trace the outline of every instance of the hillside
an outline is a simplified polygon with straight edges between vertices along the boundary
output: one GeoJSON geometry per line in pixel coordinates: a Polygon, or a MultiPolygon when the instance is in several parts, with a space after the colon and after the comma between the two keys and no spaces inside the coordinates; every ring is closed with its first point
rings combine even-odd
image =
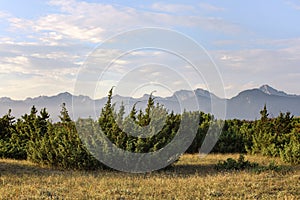
{"type": "MultiPolygon", "coordinates": [[[[170,111],[172,110],[176,113],[181,113],[184,109],[189,110],[193,110],[198,109],[207,113],[213,113],[217,117],[221,116],[217,108],[212,112],[211,106],[212,98],[214,101],[214,108],[222,107],[222,104],[226,103],[227,114],[225,118],[230,119],[234,118],[251,120],[259,118],[259,112],[263,107],[265,103],[271,116],[276,116],[281,112],[290,112],[296,116],[300,116],[300,95],[291,95],[281,91],[279,91],[267,85],[264,85],[259,88],[251,89],[240,92],[238,95],[229,99],[223,99],[203,89],[197,89],[193,91],[183,90],[176,91],[172,96],[163,98],[164,97],[156,97],[155,101],[165,106],[170,111]],[[198,102],[197,106],[194,105],[194,93],[198,102]]],[[[103,98],[94,100],[87,96],[80,95],[76,96],[66,92],[53,96],[41,96],[33,98],[28,98],[22,101],[20,100],[13,100],[7,97],[0,98],[0,115],[4,115],[11,108],[14,116],[19,117],[25,113],[29,112],[31,107],[34,105],[39,109],[46,107],[54,121],[58,120],[61,103],[66,103],[68,109],[70,114],[75,120],[79,117],[85,118],[88,117],[96,118],[99,114],[101,109],[106,102],[107,98],[103,98]]],[[[139,98],[124,97],[116,94],[113,98],[113,102],[116,103],[116,110],[122,101],[126,106],[126,112],[129,112],[133,104],[137,103],[137,108],[142,109],[144,108],[147,102],[149,95],[146,94],[139,98]]]]}

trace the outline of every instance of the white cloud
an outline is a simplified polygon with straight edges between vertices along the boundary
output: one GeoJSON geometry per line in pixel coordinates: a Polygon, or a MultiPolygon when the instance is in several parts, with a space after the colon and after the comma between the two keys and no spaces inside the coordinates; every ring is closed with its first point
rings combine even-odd
{"type": "Polygon", "coordinates": [[[64,11],[68,11],[72,10],[72,8],[73,6],[71,5],[77,2],[74,0],[51,0],[47,3],[50,5],[62,7],[60,8],[64,11]]]}
{"type": "Polygon", "coordinates": [[[282,41],[265,41],[266,43],[273,44],[278,44],[278,46],[273,46],[273,48],[258,48],[238,50],[232,50],[212,51],[210,52],[221,72],[225,85],[231,87],[226,87],[226,93],[230,98],[238,93],[235,92],[255,87],[258,87],[263,84],[269,84],[274,87],[286,91],[293,91],[297,93],[300,93],[299,87],[294,83],[297,83],[296,78],[288,75],[300,73],[299,62],[300,64],[300,49],[296,41],[299,39],[293,39],[295,45],[289,45],[293,41],[286,41],[288,46],[283,46],[282,41]],[[284,84],[287,87],[283,87],[284,84]]]}
{"type": "Polygon", "coordinates": [[[37,24],[32,26],[35,31],[40,32],[46,31],[50,31],[46,38],[55,39],[53,40],[62,39],[64,36],[68,38],[75,39],[96,43],[100,42],[102,38],[100,36],[102,35],[103,29],[99,27],[92,26],[84,23],[79,23],[82,22],[83,17],[79,15],[78,16],[72,15],[73,16],[64,15],[52,14],[45,17],[40,18],[35,24],[37,24]]]}
{"type": "Polygon", "coordinates": [[[225,11],[225,8],[215,6],[211,4],[205,3],[200,3],[199,6],[204,9],[208,11],[215,11],[216,12],[225,11]]]}
{"type": "Polygon", "coordinates": [[[243,61],[243,58],[239,56],[234,56],[224,55],[219,59],[223,61],[240,62],[243,61]]]}
{"type": "Polygon", "coordinates": [[[265,71],[276,68],[275,66],[282,67],[284,59],[284,57],[279,55],[281,54],[277,51],[258,49],[244,49],[246,50],[230,51],[224,51],[220,52],[221,55],[216,58],[215,58],[218,64],[219,65],[225,67],[229,70],[241,70],[245,71],[250,69],[252,73],[256,72],[265,71]]]}
{"type": "Polygon", "coordinates": [[[123,60],[119,59],[117,60],[116,60],[112,63],[120,65],[128,64],[128,61],[127,60],[123,60]]]}
{"type": "Polygon", "coordinates": [[[0,19],[5,18],[9,18],[11,15],[7,12],[3,11],[0,11],[0,19]]]}
{"type": "Polygon", "coordinates": [[[47,44],[56,45],[68,39],[76,40],[94,43],[98,43],[102,41],[106,38],[118,32],[139,27],[151,26],[166,27],[170,28],[179,26],[183,27],[198,28],[202,29],[228,33],[235,33],[240,31],[240,28],[235,24],[227,22],[220,18],[206,17],[189,13],[185,15],[178,14],[179,10],[194,10],[192,6],[176,4],[171,4],[157,3],[152,5],[152,10],[148,11],[140,11],[136,9],[128,7],[114,5],[110,5],[98,3],[90,3],[79,1],[70,0],[66,1],[57,0],[53,0],[48,3],[52,6],[57,6],[61,11],[61,13],[48,14],[37,19],[32,20],[14,17],[9,18],[11,30],[16,31],[21,31],[27,34],[31,32],[40,36],[40,40],[47,44]],[[169,11],[171,13],[163,13],[157,12],[157,9],[169,11]]]}
{"type": "Polygon", "coordinates": [[[206,84],[202,83],[198,83],[200,84],[196,84],[194,87],[194,89],[200,88],[205,90],[209,90],[206,84]]]}
{"type": "Polygon", "coordinates": [[[7,19],[10,24],[10,30],[13,31],[17,32],[21,30],[22,31],[30,31],[31,27],[35,26],[34,25],[34,22],[30,20],[21,18],[13,17],[11,17],[7,19]]]}
{"type": "Polygon", "coordinates": [[[28,65],[29,63],[29,59],[27,57],[21,56],[18,56],[14,57],[5,57],[1,59],[5,62],[12,63],[16,65],[28,65]]]}
{"type": "MultiPolygon", "coordinates": [[[[4,37],[0,39],[0,53],[1,57],[0,64],[0,73],[20,73],[27,74],[29,79],[25,84],[31,84],[35,83],[42,85],[35,87],[36,91],[44,91],[43,86],[51,91],[66,90],[63,86],[50,89],[51,85],[63,84],[64,80],[68,82],[65,87],[72,89],[72,84],[78,68],[94,45],[119,32],[142,27],[151,26],[177,29],[179,27],[189,31],[190,29],[207,30],[224,34],[233,34],[240,33],[242,29],[237,25],[217,17],[207,17],[198,11],[220,12],[226,9],[205,3],[200,3],[193,7],[185,4],[165,3],[155,3],[143,11],[128,7],[122,6],[71,0],[51,0],[48,5],[57,7],[60,12],[47,14],[35,19],[27,19],[15,17],[5,12],[0,12],[0,20],[6,19],[10,24],[10,30],[16,34],[20,34],[23,41],[16,42],[17,38],[4,37]]],[[[235,91],[261,83],[267,77],[270,81],[278,79],[282,81],[287,74],[299,73],[300,53],[300,38],[273,40],[261,40],[243,41],[239,39],[215,41],[215,44],[222,45],[245,46],[244,50],[223,50],[211,52],[224,77],[227,93],[231,94],[235,91]],[[247,47],[250,43],[259,46],[251,49],[247,47]],[[262,46],[271,48],[259,48],[262,46]]],[[[180,73],[184,71],[186,77],[191,77],[199,84],[199,77],[193,76],[193,68],[185,63],[176,62],[162,52],[134,51],[127,57],[116,60],[115,65],[111,72],[117,74],[127,73],[129,64],[136,66],[137,64],[153,62],[167,64],[180,73]]],[[[112,59],[119,55],[117,49],[97,53],[95,58],[89,57],[90,61],[97,63],[112,59]]],[[[162,77],[160,73],[168,75],[164,69],[152,75],[162,77]]],[[[140,68],[141,73],[154,72],[146,68],[140,68]]],[[[4,91],[7,85],[3,83],[0,87],[0,92],[4,91]]],[[[17,87],[22,85],[22,81],[15,79],[17,87]]],[[[178,89],[180,84],[178,80],[172,80],[178,89]]],[[[105,80],[108,86],[114,81],[105,80]]],[[[10,85],[11,91],[15,91],[12,84],[10,85]]],[[[34,88],[27,87],[32,93],[34,88]]],[[[198,86],[205,86],[201,82],[198,86]]]]}
{"type": "Polygon", "coordinates": [[[59,78],[54,76],[41,77],[39,76],[29,76],[25,79],[26,75],[22,74],[17,76],[12,73],[10,74],[0,74],[1,81],[5,81],[5,85],[0,85],[0,93],[4,96],[8,96],[14,99],[24,99],[27,97],[35,97],[41,95],[55,95],[62,91],[67,91],[72,92],[73,84],[74,84],[72,80],[59,78]]]}
{"type": "Polygon", "coordinates": [[[166,12],[174,13],[186,11],[193,11],[195,8],[192,6],[187,5],[183,4],[173,4],[159,3],[155,3],[151,5],[151,8],[154,10],[166,12]]]}
{"type": "Polygon", "coordinates": [[[1,57],[0,62],[0,74],[2,83],[0,85],[0,91],[3,96],[9,96],[16,99],[23,99],[29,96],[37,96],[41,94],[49,95],[56,94],[63,91],[72,91],[74,82],[79,65],[75,63],[80,59],[83,59],[87,48],[81,45],[59,46],[48,46],[43,44],[27,42],[18,42],[10,41],[9,43],[0,43],[0,53],[1,57]]]}
{"type": "Polygon", "coordinates": [[[59,34],[55,32],[46,32],[48,33],[44,33],[43,32],[42,37],[39,38],[39,40],[46,44],[53,46],[55,46],[59,45],[59,44],[63,39],[63,35],[61,34],[59,34]]]}
{"type": "Polygon", "coordinates": [[[294,2],[289,0],[285,0],[285,3],[294,9],[299,10],[300,10],[300,5],[298,1],[296,1],[297,3],[294,2]]]}
{"type": "Polygon", "coordinates": [[[178,81],[174,81],[173,84],[179,86],[183,85],[183,84],[182,80],[176,80],[178,81]]]}

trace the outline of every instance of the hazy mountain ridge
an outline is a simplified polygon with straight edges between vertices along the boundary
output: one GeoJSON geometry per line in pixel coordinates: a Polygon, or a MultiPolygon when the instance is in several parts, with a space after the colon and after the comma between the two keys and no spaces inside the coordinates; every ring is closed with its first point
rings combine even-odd
{"type": "MultiPolygon", "coordinates": [[[[281,91],[279,91],[267,85],[264,85],[259,88],[251,89],[240,92],[237,96],[227,99],[220,98],[206,90],[201,89],[197,89],[193,91],[183,90],[176,91],[171,97],[155,97],[155,101],[165,106],[170,111],[172,110],[177,113],[182,112],[184,108],[179,106],[185,105],[187,107],[195,102],[193,98],[195,93],[198,103],[198,109],[202,111],[211,113],[211,98],[213,101],[215,108],[217,108],[226,102],[227,108],[227,113],[226,118],[251,119],[259,118],[259,112],[266,103],[270,116],[277,116],[281,112],[290,112],[296,116],[300,116],[300,95],[291,95],[281,91]]],[[[101,109],[107,101],[107,97],[94,100],[87,96],[82,95],[76,96],[66,92],[53,96],[41,96],[33,98],[28,98],[24,100],[13,100],[8,97],[4,97],[0,98],[0,116],[4,115],[11,108],[14,116],[19,117],[24,114],[29,112],[31,107],[35,105],[39,111],[42,108],[46,107],[51,117],[54,121],[58,120],[58,116],[60,111],[60,105],[65,102],[71,116],[75,119],[79,117],[89,117],[96,118],[99,114],[101,109]]],[[[126,108],[126,111],[129,112],[135,102],[138,109],[143,109],[146,105],[150,94],[145,94],[144,96],[139,98],[125,97],[118,95],[113,96],[113,102],[116,103],[116,109],[118,109],[121,102],[123,102],[126,108]]],[[[195,107],[191,106],[189,110],[195,110],[195,107]]],[[[219,114],[215,111],[214,115],[218,117],[219,114]]]]}

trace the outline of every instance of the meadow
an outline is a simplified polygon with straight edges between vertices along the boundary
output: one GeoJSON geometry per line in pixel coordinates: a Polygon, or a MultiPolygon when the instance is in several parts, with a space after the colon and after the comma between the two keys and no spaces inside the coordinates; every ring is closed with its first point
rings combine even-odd
{"type": "Polygon", "coordinates": [[[300,165],[291,165],[283,162],[278,158],[272,158],[256,155],[248,155],[244,157],[251,162],[257,162],[261,166],[275,165],[277,170],[267,170],[259,171],[255,169],[239,170],[218,170],[214,168],[219,161],[229,158],[237,159],[240,154],[211,154],[201,159],[198,154],[185,154],[171,167],[167,169],[144,174],[135,174],[120,172],[112,170],[97,170],[91,171],[77,170],[62,170],[46,167],[42,167],[28,161],[20,161],[9,159],[0,159],[0,199],[120,199],[219,199],[300,199],[300,165]]]}
{"type": "Polygon", "coordinates": [[[253,121],[248,121],[235,119],[222,121],[215,119],[212,115],[197,111],[178,114],[170,113],[165,120],[165,124],[157,134],[146,138],[129,135],[126,133],[150,133],[157,128],[155,123],[160,121],[166,109],[159,105],[155,105],[154,98],[150,96],[145,111],[137,111],[134,106],[129,115],[124,117],[124,105],[117,114],[111,102],[112,93],[111,89],[105,106],[102,110],[98,120],[88,119],[80,119],[72,122],[64,103],[61,111],[60,122],[52,122],[46,108],[42,109],[39,113],[33,105],[30,114],[25,114],[21,118],[17,119],[11,115],[11,110],[0,119],[0,165],[0,199],[114,199],[118,200],[137,199],[273,199],[300,199],[300,120],[287,113],[282,113],[277,117],[270,119],[265,105],[261,113],[261,119],[253,121]],[[165,169],[149,173],[137,174],[121,172],[112,169],[96,159],[93,155],[87,148],[96,149],[101,148],[108,159],[115,156],[110,146],[102,138],[107,138],[119,148],[129,152],[140,153],[154,152],[164,147],[172,141],[175,136],[180,136],[181,145],[187,144],[188,138],[193,135],[196,130],[196,135],[190,145],[177,162],[165,169]],[[210,125],[223,131],[208,157],[200,158],[197,153],[207,135],[210,125]],[[158,112],[157,117],[151,117],[151,112],[158,112]],[[199,123],[190,123],[199,117],[199,123]],[[79,136],[79,132],[85,136],[86,140],[79,136]],[[184,129],[179,128],[182,121],[184,125],[184,129]],[[247,154],[245,158],[240,154],[247,154]],[[145,131],[142,127],[148,127],[145,131]]]}

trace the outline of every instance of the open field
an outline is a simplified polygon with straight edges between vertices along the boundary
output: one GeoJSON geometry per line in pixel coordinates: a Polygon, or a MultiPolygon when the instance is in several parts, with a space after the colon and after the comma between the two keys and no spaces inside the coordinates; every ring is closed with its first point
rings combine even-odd
{"type": "Polygon", "coordinates": [[[17,161],[4,159],[0,160],[0,199],[300,199],[300,166],[287,166],[278,159],[255,156],[246,156],[247,160],[257,162],[262,165],[268,165],[272,160],[278,165],[283,166],[282,169],[276,172],[271,170],[258,173],[254,171],[218,171],[214,169],[214,165],[220,160],[224,160],[229,157],[238,158],[239,154],[230,154],[222,155],[219,154],[215,155],[209,155],[201,160],[197,155],[183,155],[173,168],[164,171],[154,172],[146,174],[132,174],[113,171],[63,171],[39,167],[27,161],[17,161]]]}

